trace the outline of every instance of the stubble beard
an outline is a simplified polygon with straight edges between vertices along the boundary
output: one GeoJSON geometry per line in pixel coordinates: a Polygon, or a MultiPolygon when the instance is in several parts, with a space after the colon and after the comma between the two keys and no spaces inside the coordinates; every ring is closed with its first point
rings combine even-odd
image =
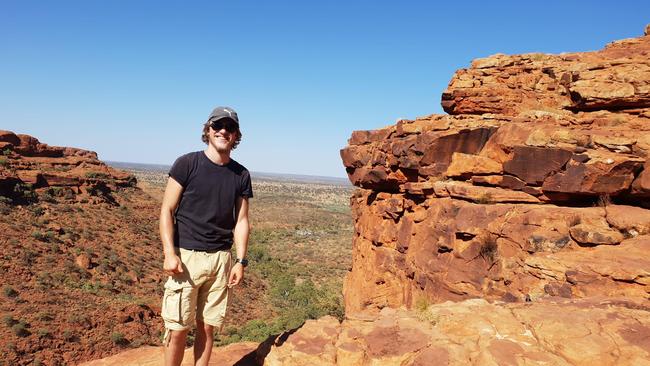
{"type": "Polygon", "coordinates": [[[229,146],[215,146],[217,152],[222,153],[230,153],[232,149],[232,148],[229,143],[229,146]]]}
{"type": "Polygon", "coordinates": [[[217,152],[222,154],[225,153],[230,153],[232,150],[232,146],[234,145],[234,141],[230,141],[227,143],[212,143],[213,146],[217,152]]]}

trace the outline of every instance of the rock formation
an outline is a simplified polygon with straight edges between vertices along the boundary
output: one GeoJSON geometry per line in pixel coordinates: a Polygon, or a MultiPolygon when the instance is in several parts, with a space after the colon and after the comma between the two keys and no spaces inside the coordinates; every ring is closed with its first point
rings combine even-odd
{"type": "Polygon", "coordinates": [[[533,301],[546,296],[572,298],[594,296],[650,297],[650,261],[647,256],[650,245],[650,85],[650,36],[614,42],[601,51],[558,55],[530,54],[513,56],[497,55],[473,61],[471,68],[457,71],[442,97],[443,108],[451,115],[432,115],[373,131],[355,131],[341,155],[351,181],[359,188],[351,199],[356,228],[352,269],[345,284],[346,312],[405,306],[410,308],[420,298],[432,303],[478,297],[513,302],[533,301]]]}
{"type": "Polygon", "coordinates": [[[358,187],[351,200],[356,232],[353,242],[353,266],[345,281],[346,319],[321,318],[277,339],[264,364],[285,365],[650,365],[650,258],[650,40],[647,36],[615,42],[596,52],[557,55],[533,54],[513,56],[498,55],[474,61],[471,68],[457,71],[443,95],[442,106],[449,115],[430,115],[377,130],[354,132],[341,156],[351,181],[358,187]]]}
{"type": "Polygon", "coordinates": [[[8,197],[20,201],[28,201],[35,196],[34,192],[48,191],[49,194],[62,197],[70,201],[113,201],[109,193],[118,187],[135,186],[135,178],[127,173],[113,169],[99,160],[95,152],[75,148],[50,146],[29,135],[18,134],[8,131],[0,130],[0,196],[8,197]]]}
{"type": "Polygon", "coordinates": [[[650,345],[648,341],[650,314],[648,307],[627,300],[595,299],[572,300],[558,298],[529,303],[491,304],[482,299],[477,299],[437,304],[415,312],[398,309],[385,308],[376,315],[366,314],[362,317],[350,317],[341,323],[331,316],[307,322],[303,327],[277,344],[266,358],[264,365],[272,366],[379,365],[385,366],[484,365],[600,365],[605,366],[628,365],[650,365],[650,345]]]}

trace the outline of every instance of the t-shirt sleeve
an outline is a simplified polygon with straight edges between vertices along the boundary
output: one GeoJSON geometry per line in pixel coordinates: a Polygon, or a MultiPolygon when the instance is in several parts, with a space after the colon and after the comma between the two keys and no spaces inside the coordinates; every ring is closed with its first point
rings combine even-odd
{"type": "Polygon", "coordinates": [[[185,187],[189,176],[190,166],[188,156],[187,154],[176,159],[169,172],[168,175],[176,181],[182,186],[185,187]]]}
{"type": "Polygon", "coordinates": [[[245,170],[242,175],[241,188],[240,193],[241,191],[240,196],[245,197],[251,198],[253,197],[253,193],[250,174],[247,169],[245,170]]]}

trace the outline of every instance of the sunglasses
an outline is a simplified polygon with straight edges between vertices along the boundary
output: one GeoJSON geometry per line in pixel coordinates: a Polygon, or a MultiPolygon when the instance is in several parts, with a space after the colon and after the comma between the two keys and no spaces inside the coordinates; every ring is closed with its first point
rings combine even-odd
{"type": "Polygon", "coordinates": [[[211,122],[210,127],[215,131],[221,131],[219,130],[224,129],[229,133],[234,133],[238,130],[239,126],[238,125],[234,120],[227,118],[224,118],[211,122]]]}

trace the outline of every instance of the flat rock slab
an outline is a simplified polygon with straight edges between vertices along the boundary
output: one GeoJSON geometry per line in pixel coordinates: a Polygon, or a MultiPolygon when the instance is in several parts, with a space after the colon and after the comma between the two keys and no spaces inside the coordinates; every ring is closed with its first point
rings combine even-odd
{"type": "MultiPolygon", "coordinates": [[[[164,364],[164,349],[160,347],[147,346],[129,350],[113,356],[80,364],[80,366],[123,366],[127,365],[134,366],[158,366],[164,364]]],[[[240,343],[232,344],[222,347],[213,348],[209,366],[230,366],[236,364],[242,366],[257,364],[246,360],[246,356],[254,352],[258,348],[258,343],[252,342],[244,342],[240,343]]],[[[193,365],[193,359],[192,348],[186,349],[184,359],[182,365],[187,366],[193,365]]]]}
{"type": "Polygon", "coordinates": [[[481,299],[441,303],[415,311],[397,310],[386,308],[373,317],[364,312],[339,323],[330,316],[309,322],[304,327],[291,334],[272,348],[264,363],[269,366],[292,365],[401,365],[568,365],[637,366],[650,365],[650,308],[645,300],[594,298],[590,299],[570,300],[549,297],[537,302],[524,304],[490,303],[481,299]],[[320,353],[312,352],[317,347],[320,353]]]}

